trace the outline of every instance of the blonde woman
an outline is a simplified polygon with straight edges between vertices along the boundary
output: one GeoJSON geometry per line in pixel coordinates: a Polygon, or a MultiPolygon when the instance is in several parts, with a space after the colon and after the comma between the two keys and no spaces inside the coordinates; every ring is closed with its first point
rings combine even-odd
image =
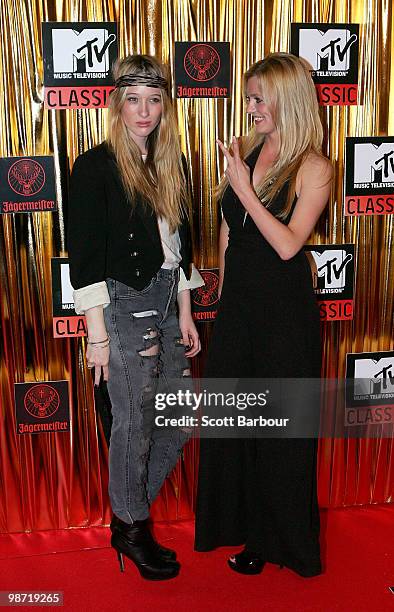
{"type": "Polygon", "coordinates": [[[95,385],[99,384],[101,375],[107,380],[113,415],[109,455],[109,493],[113,512],[111,545],[116,549],[122,572],[124,555],[131,559],[144,579],[161,580],[176,577],[180,567],[174,551],[160,546],[154,539],[148,524],[150,506],[177,460],[188,434],[180,430],[159,430],[154,428],[154,394],[158,385],[190,376],[189,360],[200,351],[199,338],[191,316],[190,289],[204,284],[191,262],[191,242],[188,215],[189,194],[185,177],[185,161],[180,152],[177,127],[168,93],[168,84],[164,68],[154,57],[135,54],[117,62],[114,68],[115,88],[110,98],[108,136],[106,141],[77,158],[72,171],[69,207],[69,257],[76,312],[85,314],[88,328],[87,365],[95,370],[95,385]]]}
{"type": "MultiPolygon", "coordinates": [[[[227,169],[221,185],[223,219],[220,234],[220,261],[221,301],[207,360],[206,373],[208,377],[227,378],[319,378],[321,365],[319,315],[312,285],[311,273],[303,247],[328,201],[332,171],[330,163],[321,153],[323,133],[314,86],[306,62],[287,53],[274,53],[253,65],[245,74],[246,109],[255,124],[248,136],[239,141],[234,137],[230,151],[219,141],[219,146],[227,161],[227,169]]],[[[244,549],[227,560],[231,569],[244,574],[259,574],[267,561],[286,566],[302,576],[314,576],[321,572],[319,541],[319,519],[316,485],[316,463],[317,441],[313,439],[256,439],[202,440],[196,520],[196,550],[206,551],[222,545],[245,545],[244,549]]]]}

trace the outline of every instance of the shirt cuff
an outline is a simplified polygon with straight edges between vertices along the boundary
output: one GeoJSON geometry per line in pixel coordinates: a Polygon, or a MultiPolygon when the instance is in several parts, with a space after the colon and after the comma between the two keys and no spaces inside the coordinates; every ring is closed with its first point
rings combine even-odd
{"type": "Polygon", "coordinates": [[[191,290],[205,285],[205,281],[195,266],[192,263],[192,271],[191,275],[190,280],[187,280],[184,271],[180,266],[180,275],[178,287],[178,292],[188,289],[191,290]]]}
{"type": "Polygon", "coordinates": [[[110,303],[110,299],[106,283],[104,280],[81,288],[73,291],[74,305],[75,312],[79,315],[83,315],[85,311],[91,308],[102,305],[105,309],[110,303]]]}

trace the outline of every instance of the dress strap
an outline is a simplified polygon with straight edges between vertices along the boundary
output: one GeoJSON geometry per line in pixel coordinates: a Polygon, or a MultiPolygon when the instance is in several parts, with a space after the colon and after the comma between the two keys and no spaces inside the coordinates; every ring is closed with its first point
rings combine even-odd
{"type": "Polygon", "coordinates": [[[244,159],[244,162],[251,168],[252,172],[257,162],[257,160],[263,145],[263,143],[261,143],[251,151],[249,155],[244,159]]]}

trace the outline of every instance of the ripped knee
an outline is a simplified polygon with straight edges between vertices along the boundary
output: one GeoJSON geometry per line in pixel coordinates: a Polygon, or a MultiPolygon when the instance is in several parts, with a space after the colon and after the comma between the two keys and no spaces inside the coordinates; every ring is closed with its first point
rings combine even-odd
{"type": "Polygon", "coordinates": [[[157,329],[151,328],[147,328],[146,332],[144,333],[142,338],[143,340],[143,348],[137,350],[138,354],[142,357],[153,357],[159,355],[159,333],[157,329]]]}

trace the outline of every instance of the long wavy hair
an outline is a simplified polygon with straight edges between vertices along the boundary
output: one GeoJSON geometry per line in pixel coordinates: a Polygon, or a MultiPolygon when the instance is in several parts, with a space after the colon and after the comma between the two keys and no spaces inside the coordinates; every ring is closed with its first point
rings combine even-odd
{"type": "MultiPolygon", "coordinates": [[[[276,194],[289,182],[287,199],[283,208],[279,214],[279,218],[285,218],[290,212],[295,195],[295,185],[297,173],[302,164],[311,152],[321,156],[323,133],[315,87],[311,77],[309,64],[303,59],[287,53],[272,53],[251,66],[244,74],[244,89],[251,77],[257,78],[262,96],[269,106],[279,137],[279,151],[276,161],[263,177],[262,181],[255,189],[260,200],[269,208],[276,194]]],[[[259,134],[253,126],[246,137],[242,138],[240,143],[242,157],[246,158],[257,145],[264,143],[264,136],[259,134]]],[[[229,182],[224,178],[217,187],[217,194],[221,195],[229,182]]]]}
{"type": "MultiPolygon", "coordinates": [[[[175,231],[184,216],[188,214],[189,197],[186,180],[183,170],[177,125],[170,97],[164,89],[160,89],[162,104],[162,115],[159,123],[147,138],[147,158],[145,163],[142,159],[140,149],[130,136],[121,115],[122,107],[126,100],[128,87],[119,87],[111,93],[109,105],[109,119],[107,141],[115,156],[123,184],[131,205],[135,205],[137,193],[141,196],[144,205],[151,207],[157,215],[166,218],[171,231],[175,231]]],[[[114,63],[113,74],[115,80],[126,74],[137,75],[147,74],[156,77],[167,77],[166,67],[153,57],[146,55],[131,55],[114,63]]]]}

